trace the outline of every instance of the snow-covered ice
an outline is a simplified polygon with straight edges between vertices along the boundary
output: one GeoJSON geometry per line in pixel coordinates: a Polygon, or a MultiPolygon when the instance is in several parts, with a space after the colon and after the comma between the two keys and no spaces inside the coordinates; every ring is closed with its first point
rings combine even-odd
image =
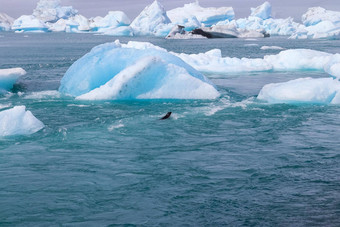
{"type": "Polygon", "coordinates": [[[177,57],[167,52],[166,50],[148,43],[138,42],[130,42],[127,44],[121,44],[117,42],[100,45],[94,48],[87,54],[74,63],[68,70],[62,79],[59,91],[82,99],[96,100],[125,99],[213,99],[218,97],[219,93],[208,79],[200,73],[177,57]]]}
{"type": "Polygon", "coordinates": [[[26,111],[26,107],[24,106],[16,106],[12,108],[7,110],[5,110],[0,112],[0,136],[2,137],[6,136],[23,135],[27,135],[32,134],[44,128],[44,124],[36,118],[35,117],[30,111],[26,111]]]}
{"type": "Polygon", "coordinates": [[[19,77],[25,75],[26,73],[26,71],[24,69],[20,68],[11,68],[9,69],[0,69],[0,93],[3,91],[7,91],[13,88],[13,86],[19,77]]]}

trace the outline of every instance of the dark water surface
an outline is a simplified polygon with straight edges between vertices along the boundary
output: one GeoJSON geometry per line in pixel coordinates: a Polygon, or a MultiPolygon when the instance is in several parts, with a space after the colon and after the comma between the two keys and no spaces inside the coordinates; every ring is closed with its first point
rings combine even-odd
{"type": "MultiPolygon", "coordinates": [[[[0,96],[0,106],[24,105],[40,120],[46,125],[45,129],[29,136],[0,138],[0,226],[101,226],[125,224],[152,226],[242,226],[340,226],[340,107],[331,105],[290,105],[282,104],[270,105],[256,101],[256,96],[264,84],[285,81],[301,77],[326,77],[324,72],[264,72],[217,75],[209,75],[223,96],[215,101],[170,101],[166,100],[142,101],[81,102],[58,94],[59,81],[70,65],[96,45],[115,40],[114,37],[85,34],[24,34],[0,33],[0,68],[23,67],[27,72],[15,87],[13,95],[0,96]],[[168,111],[173,111],[172,119],[164,121],[157,120],[168,111]]],[[[294,40],[275,38],[252,40],[235,39],[203,40],[168,40],[153,38],[120,38],[123,43],[129,40],[148,41],[174,52],[197,53],[220,47],[224,56],[239,57],[262,57],[267,54],[277,54],[277,50],[259,50],[262,45],[290,48],[307,48],[340,54],[340,41],[294,40]]]]}

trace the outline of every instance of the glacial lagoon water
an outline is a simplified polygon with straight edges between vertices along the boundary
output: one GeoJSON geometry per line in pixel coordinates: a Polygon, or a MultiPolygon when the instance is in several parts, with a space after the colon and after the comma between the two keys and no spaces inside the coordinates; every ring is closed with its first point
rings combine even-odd
{"type": "MultiPolygon", "coordinates": [[[[106,226],[110,225],[175,226],[185,225],[192,226],[307,226],[311,225],[340,226],[340,106],[330,105],[295,105],[279,104],[271,105],[257,101],[256,96],[264,84],[282,82],[301,77],[329,77],[324,72],[310,71],[286,72],[227,73],[223,75],[207,75],[216,85],[222,95],[219,99],[211,101],[187,100],[178,101],[166,100],[140,101],[77,101],[73,98],[60,95],[56,92],[61,78],[72,63],[98,44],[114,41],[115,37],[86,34],[26,34],[0,33],[0,68],[23,67],[28,74],[20,78],[11,94],[0,96],[0,108],[24,105],[47,127],[32,135],[0,138],[0,226],[106,226]],[[163,121],[157,120],[168,111],[173,111],[172,119],[163,121]]],[[[340,54],[340,40],[289,40],[285,37],[274,37],[266,39],[166,40],[158,38],[119,38],[122,43],[132,40],[147,41],[175,52],[197,53],[219,48],[224,56],[237,57],[262,57],[268,54],[276,54],[281,50],[260,50],[261,46],[279,46],[285,48],[306,48],[340,54]]]]}

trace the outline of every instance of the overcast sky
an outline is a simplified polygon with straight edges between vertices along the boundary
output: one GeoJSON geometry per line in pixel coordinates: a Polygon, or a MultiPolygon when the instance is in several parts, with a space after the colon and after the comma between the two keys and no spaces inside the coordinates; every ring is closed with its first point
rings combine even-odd
{"type": "MultiPolygon", "coordinates": [[[[76,9],[83,15],[87,17],[98,16],[105,16],[109,10],[119,10],[123,11],[132,19],[138,15],[145,7],[146,5],[151,4],[154,0],[61,0],[62,5],[72,6],[76,9]]],[[[272,3],[272,13],[275,18],[285,18],[291,16],[295,18],[298,22],[300,20],[301,16],[309,7],[320,6],[330,10],[340,11],[340,0],[272,0],[268,2],[272,3]]],[[[240,18],[248,16],[250,12],[250,7],[255,7],[263,3],[265,0],[200,0],[200,5],[205,7],[212,6],[216,7],[221,6],[233,6],[237,18],[240,18]]],[[[35,7],[38,0],[0,0],[0,12],[4,12],[13,17],[16,18],[24,14],[32,14],[32,12],[35,7]]],[[[195,1],[196,0],[159,0],[167,10],[195,1]]]]}

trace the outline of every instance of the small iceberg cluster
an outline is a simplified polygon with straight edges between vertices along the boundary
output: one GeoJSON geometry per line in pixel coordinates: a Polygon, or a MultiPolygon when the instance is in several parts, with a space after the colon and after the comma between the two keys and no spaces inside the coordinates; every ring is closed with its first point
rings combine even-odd
{"type": "MultiPolygon", "coordinates": [[[[295,69],[316,70],[323,70],[332,77],[327,78],[320,78],[316,79],[310,78],[302,78],[281,83],[274,83],[266,85],[262,88],[257,98],[260,100],[270,103],[303,103],[326,104],[340,104],[340,54],[330,54],[317,51],[305,50],[305,55],[295,56],[298,57],[289,61],[286,55],[285,64],[276,65],[279,69],[286,68],[288,64],[296,63],[295,69]],[[297,62],[299,58],[301,62],[297,62]]],[[[290,69],[294,69],[294,67],[290,67],[290,69]]]]}
{"type": "Polygon", "coordinates": [[[26,73],[27,72],[23,69],[21,68],[12,68],[8,69],[0,69],[0,93],[3,93],[4,91],[8,91],[13,88],[13,86],[19,77],[25,75],[26,73]]]}
{"type": "Polygon", "coordinates": [[[103,44],[94,48],[87,54],[75,62],[68,70],[62,79],[59,91],[83,100],[119,100],[142,99],[214,99],[219,97],[219,93],[211,82],[204,76],[179,58],[161,48],[148,43],[138,42],[130,42],[127,44],[122,44],[118,41],[111,43],[103,44]]]}
{"type": "Polygon", "coordinates": [[[32,15],[23,15],[15,20],[2,13],[0,15],[0,31],[4,31],[13,30],[17,32],[70,32],[74,33],[87,32],[91,32],[116,36],[155,36],[176,39],[203,38],[255,38],[266,37],[274,35],[290,36],[291,39],[322,38],[336,39],[340,38],[340,12],[331,11],[320,7],[314,7],[309,9],[302,17],[303,24],[297,23],[291,17],[284,19],[272,17],[272,8],[270,2],[265,2],[261,5],[251,9],[251,14],[246,18],[236,19],[233,7],[203,7],[199,5],[198,1],[173,9],[166,11],[162,5],[156,0],[145,8],[132,22],[123,11],[111,11],[104,17],[97,16],[89,19],[78,13],[78,11],[71,6],[61,6],[60,0],[40,0],[33,11],[32,15]]]}
{"type": "Polygon", "coordinates": [[[32,134],[44,128],[44,124],[36,118],[35,117],[30,111],[26,111],[26,107],[24,106],[14,106],[16,107],[6,110],[0,112],[0,137],[20,135],[27,135],[32,134]]]}

